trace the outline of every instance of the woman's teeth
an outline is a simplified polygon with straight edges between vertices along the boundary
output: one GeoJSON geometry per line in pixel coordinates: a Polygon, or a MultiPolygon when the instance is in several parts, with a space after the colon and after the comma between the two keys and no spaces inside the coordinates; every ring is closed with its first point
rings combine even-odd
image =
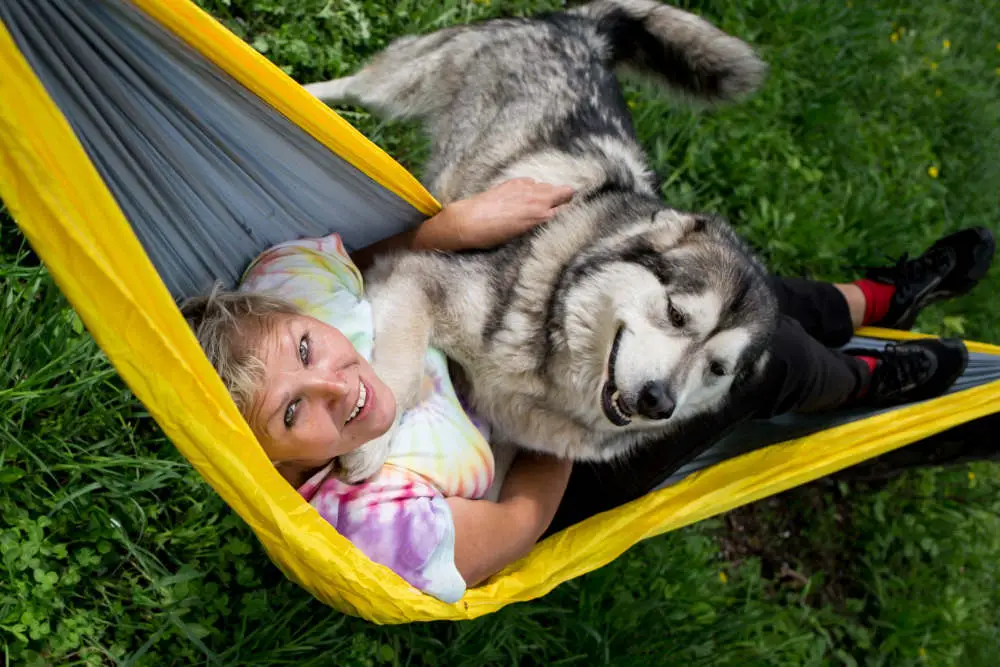
{"type": "Polygon", "coordinates": [[[350,423],[359,413],[365,406],[367,398],[367,391],[365,385],[359,381],[359,395],[355,406],[346,423],[350,423]]]}

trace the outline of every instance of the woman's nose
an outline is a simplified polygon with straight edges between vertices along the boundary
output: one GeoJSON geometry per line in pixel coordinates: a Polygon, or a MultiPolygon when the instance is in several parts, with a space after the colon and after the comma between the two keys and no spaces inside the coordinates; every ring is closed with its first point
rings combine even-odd
{"type": "Polygon", "coordinates": [[[311,390],[321,397],[332,400],[339,400],[348,393],[350,389],[349,385],[344,377],[340,375],[330,376],[318,375],[311,379],[310,386],[311,390]]]}

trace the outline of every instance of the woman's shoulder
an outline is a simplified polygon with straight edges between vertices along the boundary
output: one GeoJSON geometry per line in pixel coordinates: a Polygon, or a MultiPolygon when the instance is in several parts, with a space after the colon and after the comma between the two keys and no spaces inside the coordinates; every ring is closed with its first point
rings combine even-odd
{"type": "Polygon", "coordinates": [[[291,292],[306,289],[310,286],[321,286],[327,289],[346,289],[359,298],[363,291],[363,282],[361,272],[351,259],[338,233],[324,237],[301,239],[284,242],[273,246],[254,259],[244,273],[241,282],[241,289],[253,291],[272,291],[279,288],[291,292]]]}

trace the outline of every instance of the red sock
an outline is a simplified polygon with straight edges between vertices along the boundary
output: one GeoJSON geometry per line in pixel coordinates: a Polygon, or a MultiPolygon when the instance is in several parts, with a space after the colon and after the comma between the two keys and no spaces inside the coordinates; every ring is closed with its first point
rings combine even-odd
{"type": "Polygon", "coordinates": [[[877,358],[866,356],[857,356],[856,358],[862,361],[867,364],[871,373],[875,373],[874,372],[879,362],[877,358]]]}
{"type": "Polygon", "coordinates": [[[891,300],[896,291],[896,287],[892,285],[873,281],[868,279],[861,279],[852,283],[862,291],[865,299],[865,310],[862,324],[867,325],[875,323],[884,318],[888,311],[891,304],[891,300]]]}
{"type": "MultiPolygon", "coordinates": [[[[859,355],[854,358],[856,358],[863,362],[868,366],[870,373],[869,379],[874,372],[879,362],[877,358],[859,355]]],[[[857,393],[856,399],[860,399],[863,398],[867,392],[868,387],[868,383],[864,384],[857,393]]]]}

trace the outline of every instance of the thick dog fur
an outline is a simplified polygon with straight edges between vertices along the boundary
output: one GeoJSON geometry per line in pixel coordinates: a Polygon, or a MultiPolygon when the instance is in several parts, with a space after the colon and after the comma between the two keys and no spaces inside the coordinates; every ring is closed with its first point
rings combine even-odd
{"type": "MultiPolygon", "coordinates": [[[[760,374],[778,312],[763,269],[723,220],[668,208],[659,198],[613,71],[636,72],[682,95],[706,103],[731,101],[755,90],[767,70],[748,45],[694,16],[651,0],[606,0],[535,19],[500,19],[397,40],[356,75],[306,87],[324,101],[358,103],[392,117],[423,120],[434,146],[425,180],[443,203],[462,199],[513,177],[527,177],[577,188],[575,199],[550,222],[495,250],[467,253],[404,253],[381,259],[367,277],[375,315],[375,369],[395,392],[401,411],[415,399],[427,344],[438,347],[461,366],[468,382],[472,407],[495,426],[495,440],[575,459],[608,460],[639,444],[662,439],[691,419],[720,410],[736,389],[760,374]]],[[[379,468],[392,433],[348,455],[342,462],[348,479],[362,479],[379,468]]]]}

